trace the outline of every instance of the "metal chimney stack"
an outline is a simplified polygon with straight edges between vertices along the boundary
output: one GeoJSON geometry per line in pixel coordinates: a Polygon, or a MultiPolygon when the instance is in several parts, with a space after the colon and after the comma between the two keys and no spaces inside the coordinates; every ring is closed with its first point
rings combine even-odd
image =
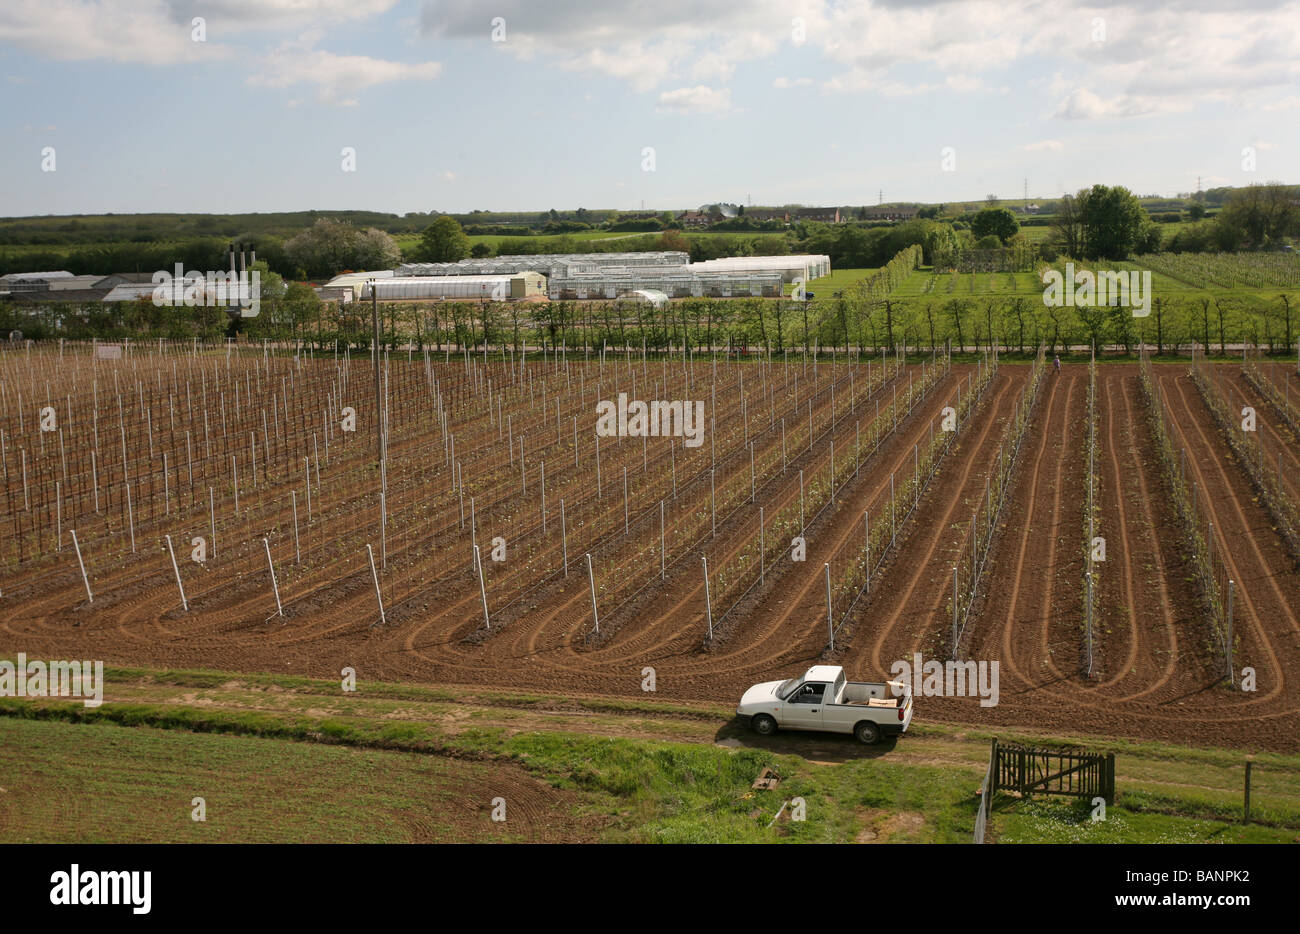
{"type": "Polygon", "coordinates": [[[240,243],[239,245],[240,267],[241,279],[246,272],[246,260],[244,248],[244,244],[240,243]]]}
{"type": "Polygon", "coordinates": [[[251,268],[256,263],[256,259],[255,244],[250,244],[250,255],[249,264],[251,268]]]}

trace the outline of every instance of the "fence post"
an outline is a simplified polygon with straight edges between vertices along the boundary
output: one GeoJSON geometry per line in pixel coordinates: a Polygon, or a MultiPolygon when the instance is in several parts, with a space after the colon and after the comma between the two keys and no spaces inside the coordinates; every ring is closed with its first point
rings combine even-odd
{"type": "Polygon", "coordinates": [[[958,569],[954,565],[952,569],[953,579],[953,593],[952,597],[953,605],[952,638],[952,658],[955,662],[957,658],[958,624],[959,606],[958,591],[959,593],[958,577],[958,569]]]}
{"type": "Polygon", "coordinates": [[[588,552],[585,557],[589,576],[589,581],[593,612],[594,630],[596,634],[599,634],[599,624],[594,583],[594,572],[592,566],[591,556],[588,552]]]}
{"type": "Polygon", "coordinates": [[[474,561],[479,583],[486,628],[490,630],[490,617],[486,595],[484,574],[481,559],[481,553],[478,545],[474,543],[473,548],[474,561]]]}
{"type": "Polygon", "coordinates": [[[93,597],[84,565],[76,535],[75,529],[71,529],[70,532],[71,537],[77,557],[79,566],[87,594],[88,603],[93,603],[93,597]]]}
{"type": "Polygon", "coordinates": [[[1251,782],[1253,761],[1248,756],[1245,765],[1244,802],[1244,810],[1243,823],[1249,824],[1250,818],[1251,782]]]}
{"type": "Polygon", "coordinates": [[[661,549],[660,547],[661,559],[661,580],[666,580],[666,562],[665,539],[664,502],[661,498],[659,505],[660,529],[661,549]]]}
{"type": "Polygon", "coordinates": [[[864,510],[864,532],[865,554],[866,569],[865,592],[870,594],[871,564],[870,539],[869,510],[864,510]]]}
{"type": "Polygon", "coordinates": [[[708,638],[711,642],[713,638],[713,627],[711,609],[711,598],[708,575],[707,557],[703,553],[701,556],[706,602],[706,614],[708,626],[708,638]]]}
{"type": "MultiPolygon", "coordinates": [[[[283,618],[283,612],[273,563],[269,547],[269,541],[265,536],[263,540],[275,597],[277,605],[277,614],[283,618]]],[[[372,571],[373,569],[373,556],[372,558],[372,571]]]]}
{"type": "Polygon", "coordinates": [[[165,537],[174,572],[176,578],[184,612],[188,612],[188,605],[183,586],[183,584],[175,557],[172,543],[169,533],[165,537]]]}
{"type": "Polygon", "coordinates": [[[1233,603],[1235,583],[1231,578],[1228,582],[1228,594],[1226,614],[1226,638],[1225,653],[1230,681],[1230,686],[1235,689],[1235,674],[1233,658],[1233,603]]]}

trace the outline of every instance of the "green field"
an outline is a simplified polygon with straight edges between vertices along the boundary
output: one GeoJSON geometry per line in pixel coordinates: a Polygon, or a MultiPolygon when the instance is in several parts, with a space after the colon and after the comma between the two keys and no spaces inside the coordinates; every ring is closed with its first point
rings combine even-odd
{"type": "MultiPolygon", "coordinates": [[[[842,269],[833,269],[829,275],[812,280],[807,285],[807,290],[813,292],[817,301],[833,298],[836,291],[844,291],[847,296],[855,283],[878,272],[878,268],[844,268],[842,269]]],[[[788,296],[792,294],[794,284],[787,284],[784,288],[784,294],[788,296]]]]}
{"type": "MultiPolygon", "coordinates": [[[[0,842],[102,841],[343,842],[566,840],[632,842],[970,842],[991,733],[972,728],[922,722],[901,740],[868,749],[843,736],[786,733],[760,740],[735,720],[728,707],[619,698],[573,697],[363,682],[355,694],[343,694],[337,682],[257,674],[108,669],[105,706],[93,709],[59,699],[0,698],[0,842]],[[750,785],[765,767],[782,777],[777,789],[755,791],[750,785]],[[206,822],[191,820],[195,796],[206,799],[206,822]],[[496,797],[506,801],[506,821],[489,818],[496,797]],[[795,798],[803,799],[805,820],[789,819],[795,798]]],[[[1102,822],[1092,822],[1090,806],[1062,799],[999,796],[989,828],[994,842],[1292,842],[1300,837],[1300,755],[1257,755],[1250,825],[1241,823],[1242,752],[1003,730],[998,739],[1052,746],[1085,746],[1115,753],[1118,799],[1102,822]]]]}

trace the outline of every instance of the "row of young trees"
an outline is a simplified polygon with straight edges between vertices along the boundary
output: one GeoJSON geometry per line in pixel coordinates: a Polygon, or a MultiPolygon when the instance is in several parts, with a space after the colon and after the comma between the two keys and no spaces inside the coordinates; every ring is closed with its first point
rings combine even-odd
{"type": "MultiPolygon", "coordinates": [[[[1277,353],[1293,352],[1300,333],[1300,291],[1247,296],[1207,293],[1153,298],[1149,315],[1138,319],[1125,307],[1048,307],[1034,296],[875,298],[851,290],[830,301],[749,298],[680,300],[657,307],[610,301],[562,301],[539,304],[476,302],[389,303],[377,305],[385,343],[462,347],[499,352],[508,348],[642,348],[659,351],[742,349],[779,352],[854,348],[875,353],[898,346],[917,353],[950,345],[956,351],[978,351],[996,345],[1006,352],[1030,353],[1042,341],[1052,353],[1062,348],[1095,346],[1133,353],[1141,342],[1161,353],[1185,353],[1193,342],[1224,352],[1244,342],[1277,353]]],[[[338,308],[292,288],[283,298],[264,301],[257,318],[237,318],[218,308],[159,308],[146,301],[109,306],[42,306],[32,315],[0,307],[0,329],[20,331],[25,338],[221,340],[235,334],[254,341],[302,342],[326,348],[339,343],[367,348],[372,338],[371,307],[367,302],[338,308]]]]}

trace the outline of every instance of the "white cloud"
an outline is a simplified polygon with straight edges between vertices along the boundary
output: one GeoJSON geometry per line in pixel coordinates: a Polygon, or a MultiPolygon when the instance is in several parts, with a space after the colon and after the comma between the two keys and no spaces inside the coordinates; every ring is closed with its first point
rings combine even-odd
{"type": "Polygon", "coordinates": [[[312,26],[373,17],[393,6],[396,0],[5,0],[0,6],[0,41],[46,58],[65,61],[99,60],[125,64],[168,65],[233,56],[230,39],[252,30],[312,26]],[[192,18],[200,15],[206,20],[207,41],[192,42],[192,18]]]}
{"type": "Polygon", "coordinates": [[[659,94],[657,111],[661,113],[722,113],[731,109],[731,89],[715,89],[702,85],[689,88],[681,88],[659,94]]]}
{"type": "MultiPolygon", "coordinates": [[[[1300,108],[1300,0],[832,0],[755,0],[739,6],[731,0],[608,0],[595,9],[585,0],[493,0],[489,13],[479,0],[422,0],[418,29],[423,36],[463,42],[599,80],[611,77],[647,94],[683,84],[717,88],[785,53],[832,69],[817,78],[825,90],[893,96],[928,93],[1003,94],[1007,69],[1053,75],[1045,91],[1061,119],[1094,120],[1178,112],[1208,101],[1272,111],[1300,108]],[[490,41],[494,16],[506,20],[506,42],[490,41]],[[1105,18],[1105,41],[1094,40],[1093,18],[1105,18]],[[796,38],[796,19],[806,38],[796,38]]],[[[397,0],[5,0],[0,5],[0,42],[51,59],[163,65],[261,55],[239,47],[240,37],[267,29],[321,35],[333,25],[370,21],[394,8],[397,0]],[[208,42],[190,42],[190,18],[196,14],[207,18],[208,42]]],[[[429,77],[395,62],[361,58],[353,67],[361,76],[407,70],[407,77],[429,77]]],[[[341,82],[325,76],[309,81],[299,68],[296,73],[337,101],[344,98],[341,82]]],[[[267,62],[254,70],[267,83],[294,69],[267,62]]],[[[804,86],[811,79],[759,76],[777,88],[804,86]]]]}
{"type": "Polygon", "coordinates": [[[1064,150],[1064,145],[1061,141],[1054,139],[1047,139],[1027,144],[1022,147],[1025,151],[1033,152],[1040,151],[1046,151],[1055,152],[1064,150]]]}
{"type": "Polygon", "coordinates": [[[1267,111],[1273,111],[1300,108],[1300,96],[1291,95],[1286,97],[1260,105],[1260,109],[1267,111]]]}
{"type": "Polygon", "coordinates": [[[198,43],[191,41],[189,20],[182,24],[170,17],[166,5],[159,0],[142,0],[134,3],[109,0],[88,3],[75,0],[6,0],[0,7],[0,41],[46,58],[65,61],[103,60],[121,63],[171,64],[227,54],[228,50],[216,42],[198,43]]]}
{"type": "MultiPolygon", "coordinates": [[[[840,68],[821,83],[826,90],[899,96],[926,92],[1005,93],[1008,89],[986,77],[1015,66],[1053,61],[1058,69],[1049,90],[1063,119],[1088,120],[1183,111],[1205,100],[1228,101],[1262,91],[1294,88],[1300,81],[1300,0],[1175,0],[1171,2],[1100,0],[760,0],[738,7],[728,0],[663,0],[652,5],[635,0],[607,0],[596,14],[585,0],[494,0],[493,11],[508,22],[507,52],[570,69],[626,80],[639,92],[660,88],[679,75],[710,85],[732,81],[742,63],[770,60],[778,50],[790,49],[840,68]],[[1093,20],[1105,19],[1105,41],[1094,39],[1093,20]],[[794,19],[802,20],[807,39],[795,42],[794,19]]],[[[487,42],[490,27],[477,0],[425,0],[420,19],[424,35],[487,42]]],[[[794,87],[791,78],[775,78],[774,88],[794,87]]]]}
{"type": "Polygon", "coordinates": [[[1139,95],[1117,94],[1105,99],[1087,88],[1078,88],[1061,101],[1053,117],[1070,120],[1090,120],[1133,117],[1177,112],[1189,109],[1195,101],[1187,99],[1139,95]]]}
{"type": "Polygon", "coordinates": [[[443,66],[437,62],[406,63],[361,56],[346,56],[315,49],[301,50],[287,45],[265,58],[260,69],[247,78],[249,85],[280,88],[305,84],[317,87],[317,98],[320,102],[337,106],[357,106],[358,102],[350,93],[380,84],[409,80],[432,80],[440,75],[443,66]]]}

